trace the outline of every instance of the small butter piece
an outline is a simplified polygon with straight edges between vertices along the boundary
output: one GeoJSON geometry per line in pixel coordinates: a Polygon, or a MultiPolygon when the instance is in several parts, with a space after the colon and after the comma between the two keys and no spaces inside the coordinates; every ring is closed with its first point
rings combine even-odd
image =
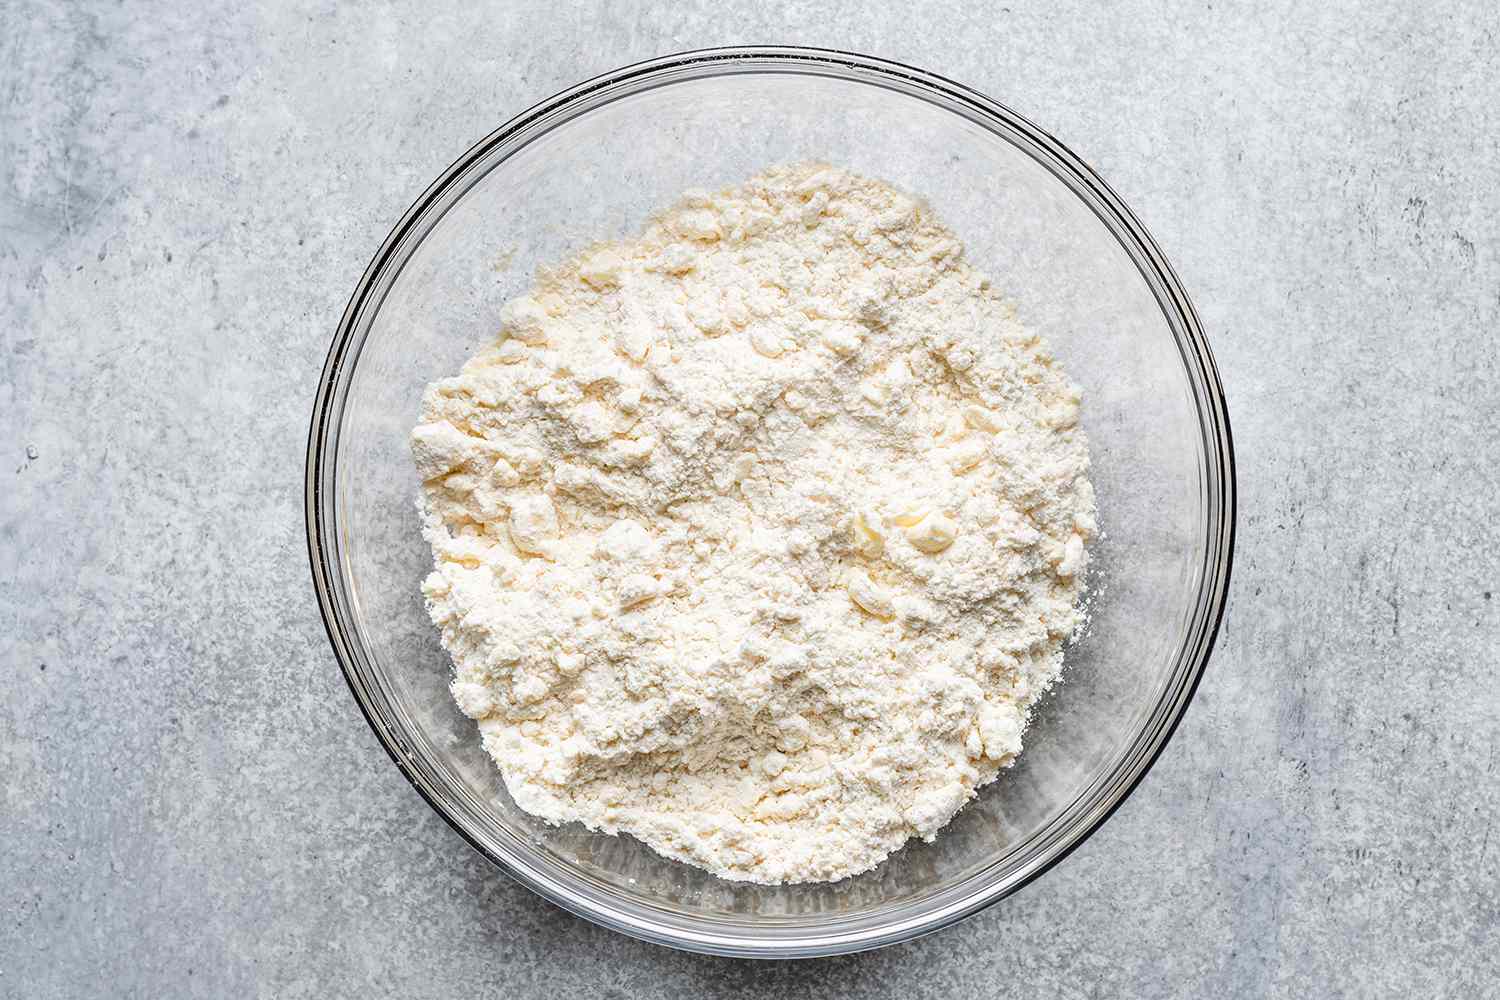
{"type": "Polygon", "coordinates": [[[942,552],[952,545],[957,535],[958,529],[956,522],[942,513],[933,513],[907,529],[906,534],[911,544],[920,551],[930,554],[942,552]]]}
{"type": "Polygon", "coordinates": [[[985,407],[974,404],[965,407],[963,413],[964,420],[974,429],[993,433],[999,431],[1002,426],[999,415],[985,407]]]}
{"type": "Polygon", "coordinates": [[[553,541],[557,535],[558,525],[555,508],[548,497],[538,494],[528,494],[512,499],[509,524],[509,534],[516,548],[525,553],[551,558],[553,541]]]}
{"type": "Polygon", "coordinates": [[[523,295],[509,301],[501,308],[500,315],[502,331],[508,336],[532,345],[542,344],[547,341],[545,326],[548,315],[542,304],[532,297],[523,295]]]}
{"type": "Polygon", "coordinates": [[[961,473],[974,468],[982,462],[986,454],[986,449],[981,439],[971,437],[960,442],[948,450],[947,463],[954,473],[961,473]]]}
{"type": "Polygon", "coordinates": [[[670,228],[680,236],[697,241],[705,242],[717,240],[721,235],[721,229],[716,215],[705,208],[678,212],[669,221],[670,228]]]}
{"type": "Polygon", "coordinates": [[[895,607],[888,592],[873,582],[864,570],[851,570],[846,580],[846,589],[852,601],[864,611],[880,619],[889,620],[895,617],[895,607]]]}
{"type": "Polygon", "coordinates": [[[909,505],[889,520],[898,527],[909,527],[916,524],[926,517],[928,512],[926,507],[918,505],[909,505]]]}
{"type": "Polygon", "coordinates": [[[752,348],[758,353],[768,358],[777,358],[784,352],[783,338],[778,330],[764,325],[758,325],[750,330],[749,336],[752,348]]]}
{"type": "Polygon", "coordinates": [[[604,249],[595,252],[584,258],[579,267],[579,275],[582,280],[593,288],[602,290],[617,287],[620,283],[620,276],[624,261],[613,251],[604,249]]]}
{"type": "Polygon", "coordinates": [[[884,540],[880,530],[878,518],[866,512],[859,512],[853,518],[851,524],[851,540],[853,547],[859,554],[871,559],[880,558],[884,549],[884,540]]]}
{"type": "Polygon", "coordinates": [[[626,610],[643,604],[659,596],[662,590],[658,581],[647,575],[639,573],[627,574],[619,584],[617,592],[618,605],[621,610],[626,610]]]}
{"type": "Polygon", "coordinates": [[[1063,549],[1062,557],[1056,568],[1058,576],[1068,578],[1075,576],[1087,566],[1088,557],[1082,536],[1076,532],[1071,534],[1063,549]]]}

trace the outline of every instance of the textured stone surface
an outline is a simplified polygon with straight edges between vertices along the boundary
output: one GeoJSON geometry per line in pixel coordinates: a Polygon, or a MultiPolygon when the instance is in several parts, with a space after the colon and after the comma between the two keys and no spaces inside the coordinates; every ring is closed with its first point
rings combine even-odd
{"type": "Polygon", "coordinates": [[[1500,16],[1490,4],[1331,3],[1294,5],[976,4],[713,3],[587,8],[527,0],[479,13],[471,4],[0,3],[0,796],[0,996],[550,996],[578,990],[612,996],[1475,996],[1500,981],[1500,679],[1500,361],[1500,210],[1500,16]],[[856,49],[911,62],[972,84],[1035,118],[1099,168],[1151,227],[1177,266],[1213,337],[1237,432],[1243,514],[1231,608],[1214,663],[1174,742],[1140,789],[1100,832],[1044,879],[974,919],[922,941],[868,955],[778,966],[705,959],[640,944],[568,917],[489,868],[410,791],[363,723],[330,655],[307,583],[300,503],[303,442],[316,377],[339,311],[371,253],[412,197],[467,145],[517,109],[610,66],[686,47],[775,39],[856,49]]]}

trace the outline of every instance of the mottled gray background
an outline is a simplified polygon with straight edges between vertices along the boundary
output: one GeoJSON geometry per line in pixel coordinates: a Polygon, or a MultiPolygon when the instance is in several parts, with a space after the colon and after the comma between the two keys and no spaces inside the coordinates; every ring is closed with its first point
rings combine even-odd
{"type": "Polygon", "coordinates": [[[1500,12],[1486,2],[1446,3],[981,4],[735,3],[569,6],[561,3],[0,3],[0,994],[7,997],[662,996],[1495,996],[1500,975],[1500,778],[1495,769],[1500,732],[1500,471],[1500,255],[1500,12]],[[1237,437],[1242,504],[1233,597],[1216,658],[1176,738],[1141,788],[1101,831],[1045,878],[976,918],[923,941],[861,956],[784,965],[711,960],[640,944],[568,917],[489,868],[408,788],[364,724],[333,661],[309,590],[300,498],[304,437],[317,375],[339,312],[369,256],[416,193],[470,143],[528,103],[618,64],[689,47],[762,41],[831,45],[909,61],[977,86],[1041,123],[1100,169],[1159,238],[1200,308],[1224,375],[1237,437]]]}

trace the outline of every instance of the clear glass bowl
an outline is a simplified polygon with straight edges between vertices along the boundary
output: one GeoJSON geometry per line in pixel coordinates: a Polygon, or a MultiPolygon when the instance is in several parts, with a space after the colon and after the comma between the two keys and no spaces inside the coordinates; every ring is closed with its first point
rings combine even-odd
{"type": "Polygon", "coordinates": [[[1230,571],[1234,504],[1232,452],[1225,405],[1207,343],[1180,283],[1143,227],[1093,171],[1055,140],[1005,107],[941,77],[871,58],[810,48],[736,48],[687,53],[625,68],[575,87],[511,120],[462,156],[413,204],[368,266],[342,318],[324,370],[310,432],[306,481],[307,535],[317,595],[337,657],[370,724],[410,782],[479,852],[542,896],[600,924],[648,940],[702,952],[771,957],[819,955],[871,948],[928,933],[1003,898],[1068,854],[1120,804],[1162,749],[1196,687],[1218,627],[1230,571]],[[500,305],[528,285],[534,268],[598,238],[625,235],[687,188],[728,185],[774,163],[804,159],[832,161],[925,195],[965,242],[969,258],[1006,292],[1082,387],[1103,534],[1093,549],[1091,625],[1068,652],[1065,681],[1039,706],[1021,760],[963,810],[932,844],[912,843],[871,873],[836,883],[770,887],[728,882],[660,857],[633,840],[548,825],[516,809],[469,721],[450,703],[447,662],[417,589],[431,562],[415,512],[419,486],[406,445],[425,383],[450,373],[495,335],[500,305]]]}

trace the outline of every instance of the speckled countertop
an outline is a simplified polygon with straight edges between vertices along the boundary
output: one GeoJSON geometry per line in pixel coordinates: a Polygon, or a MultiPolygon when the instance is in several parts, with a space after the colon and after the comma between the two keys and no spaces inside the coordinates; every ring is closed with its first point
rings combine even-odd
{"type": "Polygon", "coordinates": [[[0,3],[0,748],[0,997],[662,996],[1480,996],[1500,982],[1500,528],[1500,14],[1492,4],[1044,4],[704,3],[629,5],[386,3],[0,3]],[[302,453],[315,382],[338,314],[371,253],[413,196],[463,149],[517,109],[614,65],[692,46],[784,40],[866,51],[931,68],[988,92],[1047,127],[1100,169],[1154,231],[1194,296],[1218,354],[1237,434],[1242,512],[1233,596],[1216,658],[1175,740],[1140,789],[1096,836],[1045,878],[976,918],[922,941],[863,956],[775,966],[693,957],[634,942],[569,917],[489,868],[407,786],[364,725],[332,658],[309,590],[301,514],[302,453]]]}

